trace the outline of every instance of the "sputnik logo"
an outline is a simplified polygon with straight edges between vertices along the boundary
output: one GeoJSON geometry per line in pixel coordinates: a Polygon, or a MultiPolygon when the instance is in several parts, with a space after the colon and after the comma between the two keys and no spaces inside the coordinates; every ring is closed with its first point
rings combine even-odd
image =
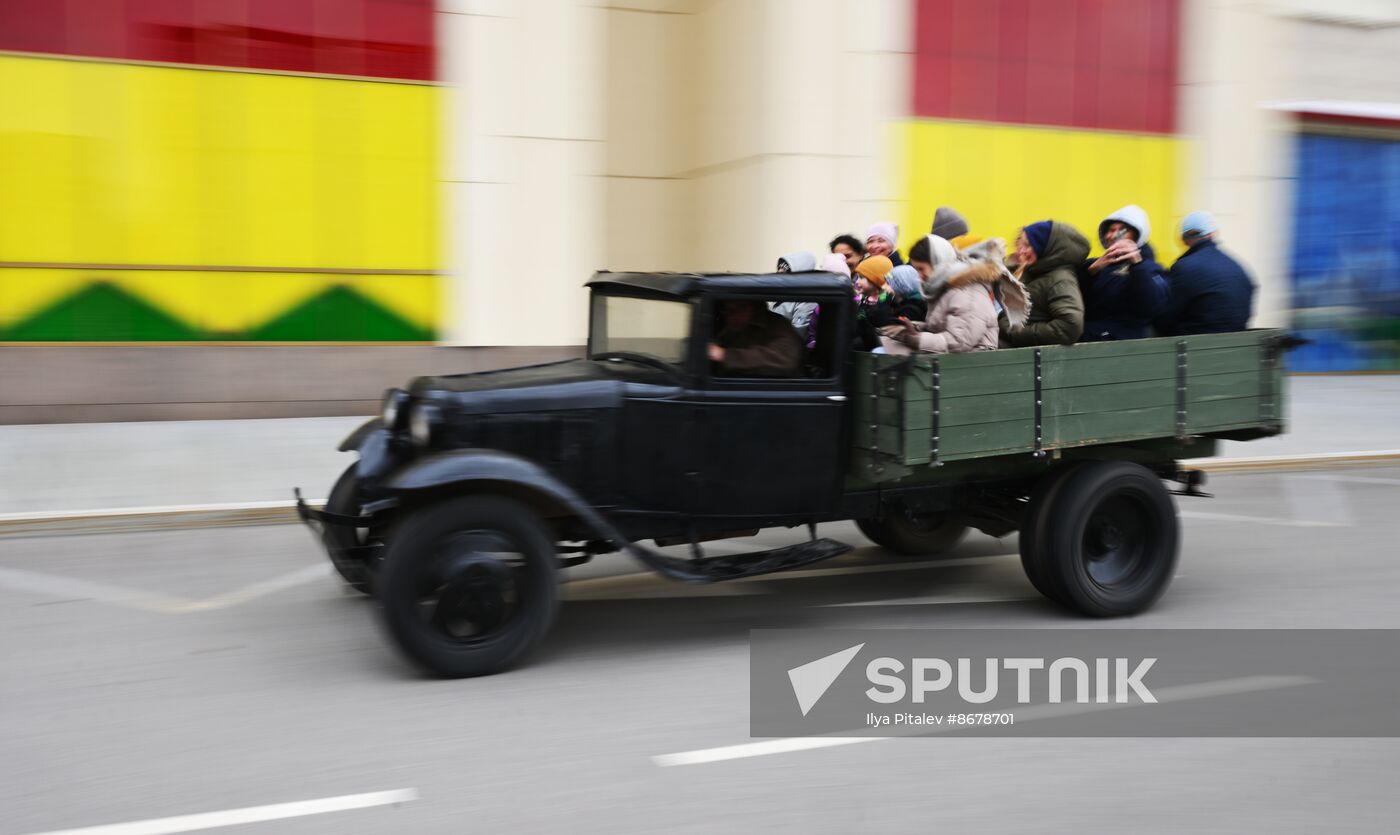
{"type": "Polygon", "coordinates": [[[807,715],[812,707],[818,702],[865,644],[862,643],[788,670],[788,676],[803,716],[807,715]]]}

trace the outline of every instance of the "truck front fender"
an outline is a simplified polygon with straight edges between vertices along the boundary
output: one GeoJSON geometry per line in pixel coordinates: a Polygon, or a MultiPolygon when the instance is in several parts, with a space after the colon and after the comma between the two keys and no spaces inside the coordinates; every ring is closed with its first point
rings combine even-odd
{"type": "Polygon", "coordinates": [[[523,490],[583,521],[599,537],[621,550],[629,541],[571,488],[539,465],[519,456],[494,450],[466,449],[429,454],[416,459],[389,474],[383,485],[390,492],[410,492],[437,488],[478,486],[496,484],[516,492],[523,490]]]}
{"type": "Polygon", "coordinates": [[[424,456],[391,473],[383,485],[391,492],[410,492],[429,489],[455,487],[469,489],[473,487],[518,494],[522,492],[580,520],[596,538],[617,550],[627,552],[645,566],[673,579],[695,583],[708,583],[723,578],[715,573],[700,571],[688,561],[662,555],[631,541],[572,489],[537,464],[518,456],[498,451],[469,449],[436,453],[424,456]]]}
{"type": "Polygon", "coordinates": [[[359,453],[359,460],[357,464],[357,476],[363,482],[368,482],[378,478],[390,471],[398,458],[393,447],[391,433],[384,427],[379,419],[375,418],[364,423],[343,440],[339,447],[340,451],[355,451],[359,453]]]}

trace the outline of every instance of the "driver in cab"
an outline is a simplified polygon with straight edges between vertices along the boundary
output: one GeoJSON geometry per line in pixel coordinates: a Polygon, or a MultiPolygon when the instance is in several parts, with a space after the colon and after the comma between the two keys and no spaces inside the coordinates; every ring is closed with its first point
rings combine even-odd
{"type": "Polygon", "coordinates": [[[723,328],[708,346],[708,356],[718,367],[718,373],[728,376],[775,377],[792,377],[798,374],[803,356],[804,346],[790,322],[784,317],[769,310],[764,301],[724,300],[718,306],[723,328]]]}

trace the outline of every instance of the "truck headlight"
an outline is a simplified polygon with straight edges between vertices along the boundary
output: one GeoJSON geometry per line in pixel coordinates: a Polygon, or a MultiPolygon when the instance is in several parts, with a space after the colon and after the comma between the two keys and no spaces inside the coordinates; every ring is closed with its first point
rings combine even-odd
{"type": "Polygon", "coordinates": [[[393,430],[397,428],[408,402],[408,393],[400,389],[394,388],[386,391],[382,402],[380,415],[381,421],[386,429],[393,430]]]}
{"type": "Polygon", "coordinates": [[[413,406],[409,412],[409,432],[410,438],[414,445],[425,448],[429,446],[434,428],[439,416],[437,408],[431,404],[420,403],[413,406]]]}

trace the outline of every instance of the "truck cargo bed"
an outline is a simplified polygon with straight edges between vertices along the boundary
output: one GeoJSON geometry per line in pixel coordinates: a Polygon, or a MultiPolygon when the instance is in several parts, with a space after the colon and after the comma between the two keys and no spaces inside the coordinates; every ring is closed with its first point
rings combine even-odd
{"type": "Polygon", "coordinates": [[[895,464],[890,477],[905,467],[1011,455],[1048,455],[1057,449],[1196,436],[1272,435],[1283,431],[1281,330],[1253,330],[1244,332],[941,355],[922,354],[907,358],[858,353],[853,364],[851,441],[858,461],[895,464]]]}

